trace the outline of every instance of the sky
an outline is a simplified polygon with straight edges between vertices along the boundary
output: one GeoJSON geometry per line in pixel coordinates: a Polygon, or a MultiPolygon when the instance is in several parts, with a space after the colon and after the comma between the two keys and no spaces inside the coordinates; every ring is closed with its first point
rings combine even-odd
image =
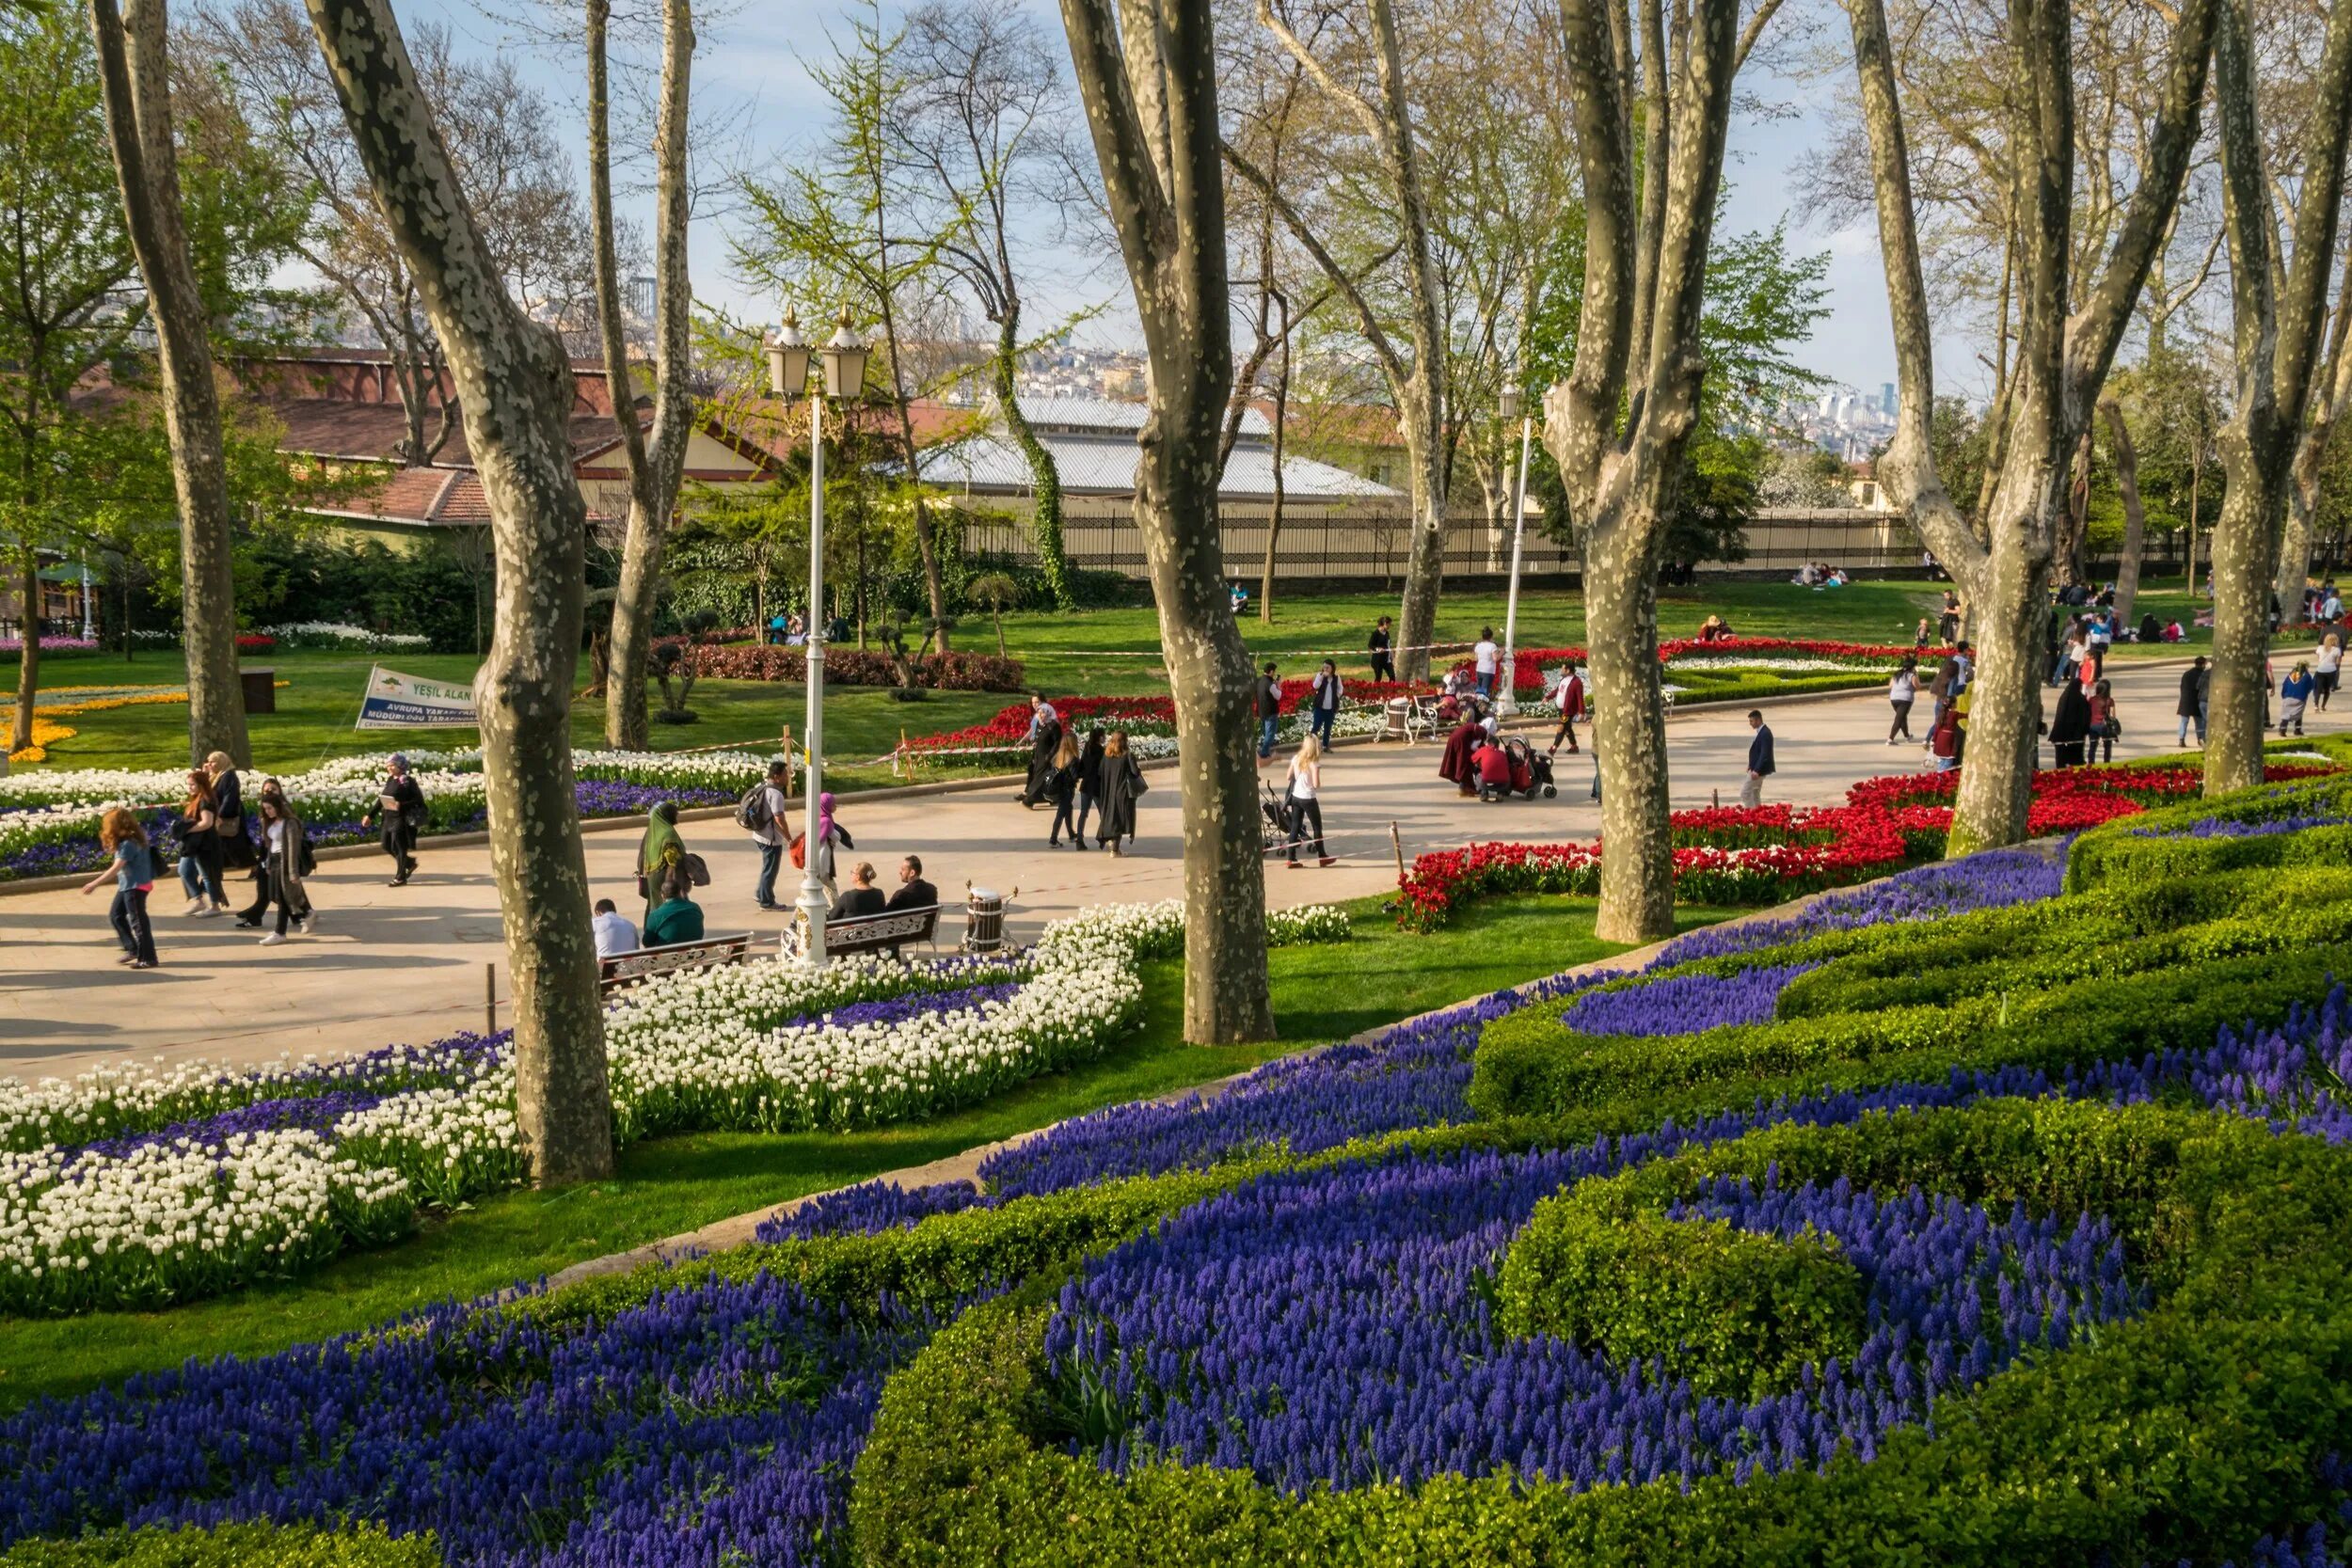
{"type": "MultiPolygon", "coordinates": [[[[1727,171],[1730,194],[1724,225],[1731,233],[1764,229],[1787,217],[1794,247],[1829,253],[1827,315],[1801,356],[1820,374],[1873,395],[1896,373],[1874,223],[1838,230],[1808,224],[1793,171],[1828,138],[1829,125],[1818,105],[1823,93],[1851,89],[1847,83],[1803,85],[1767,77],[1749,86],[1760,97],[1798,106],[1792,115],[1766,121],[1744,118],[1733,127],[1727,171]]],[[[739,3],[728,15],[709,5],[699,19],[694,90],[697,119],[736,118],[749,167],[772,169],[819,141],[826,130],[826,103],[808,69],[830,57],[828,32],[844,36],[850,9],[841,0],[785,0],[781,6],[739,3]]],[[[468,52],[506,53],[564,114],[578,172],[585,174],[579,53],[519,40],[491,14],[468,0],[395,0],[403,21],[435,20],[449,26],[468,52]]],[[[728,243],[732,215],[723,210],[699,213],[689,247],[696,297],[743,319],[774,320],[779,302],[755,296],[733,272],[728,243]]],[[[1079,329],[1084,340],[1108,346],[1138,346],[1122,274],[1116,266],[1097,266],[1088,275],[1033,293],[1041,307],[1031,319],[1106,301],[1111,308],[1079,329]]],[[[1962,342],[1938,342],[1939,391],[1981,394],[1982,374],[1962,342]]],[[[622,198],[624,209],[648,214],[651,202],[642,195],[622,198]]],[[[1032,0],[1042,22],[1058,26],[1052,6],[1032,0]]]]}

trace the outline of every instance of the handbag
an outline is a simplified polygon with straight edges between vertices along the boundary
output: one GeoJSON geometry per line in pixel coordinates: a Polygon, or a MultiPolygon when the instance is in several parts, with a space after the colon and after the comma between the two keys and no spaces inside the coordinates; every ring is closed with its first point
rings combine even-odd
{"type": "Polygon", "coordinates": [[[711,879],[707,863],[700,855],[689,852],[682,856],[682,863],[691,886],[699,888],[709,886],[711,879]]]}
{"type": "Polygon", "coordinates": [[[792,834],[789,840],[789,853],[792,865],[797,869],[805,869],[805,847],[803,834],[792,834]]]}

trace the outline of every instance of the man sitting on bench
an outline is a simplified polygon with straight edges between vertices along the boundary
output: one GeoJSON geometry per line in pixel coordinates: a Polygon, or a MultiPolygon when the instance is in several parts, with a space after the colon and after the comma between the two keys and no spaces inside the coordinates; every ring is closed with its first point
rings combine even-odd
{"type": "Polygon", "coordinates": [[[938,902],[938,893],[934,886],[922,877],[923,866],[918,856],[911,854],[903,859],[900,869],[900,886],[889,896],[886,909],[893,911],[903,910],[919,910],[935,906],[938,902]]]}
{"type": "Polygon", "coordinates": [[[843,892],[828,914],[828,924],[883,912],[886,907],[884,895],[874,884],[876,873],[870,863],[860,863],[855,869],[852,885],[843,892]]]}

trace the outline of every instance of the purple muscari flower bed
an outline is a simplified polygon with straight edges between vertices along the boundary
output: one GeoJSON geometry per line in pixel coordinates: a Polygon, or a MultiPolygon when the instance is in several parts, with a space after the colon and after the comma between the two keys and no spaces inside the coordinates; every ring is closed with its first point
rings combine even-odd
{"type": "Polygon", "coordinates": [[[1799,941],[1831,931],[1889,923],[1913,921],[2048,899],[2063,891],[2063,856],[2054,860],[2029,850],[1993,850],[1973,855],[1957,862],[1920,867],[1861,888],[1824,895],[1798,914],[1785,919],[1703,928],[1674,940],[1652,965],[1662,968],[1701,958],[1729,956],[1799,941]]]}
{"type": "Polygon", "coordinates": [[[983,1160],[979,1173],[993,1192],[1006,1197],[1042,1193],[1112,1178],[1205,1167],[1237,1152],[1279,1146],[1302,1155],[1336,1147],[1357,1137],[1470,1119],[1466,1095],[1477,1037],[1486,1022],[1530,1005],[1573,994],[1621,975],[1608,972],[1578,977],[1550,979],[1390,1028],[1369,1043],[1343,1043],[1319,1053],[1269,1063],[1216,1098],[1196,1097],[1170,1104],[1131,1103],[1077,1117],[1021,1146],[983,1160]]]}
{"type": "Polygon", "coordinates": [[[2143,1308],[2147,1294],[2124,1276],[2122,1247],[2106,1222],[1991,1212],[1944,1196],[1724,1181],[1707,1183],[1687,1212],[1786,1237],[1809,1225],[1837,1239],[1866,1285],[1868,1337],[1852,1360],[1809,1367],[1799,1387],[1752,1402],[1703,1397],[1648,1367],[1620,1365],[1549,1335],[1500,1340],[1477,1282],[1543,1197],[1655,1150],[1652,1139],[1515,1157],[1480,1153],[1271,1176],[1202,1204],[1110,1254],[1065,1287],[1044,1347],[1053,1378],[1068,1394],[1126,1414],[1099,1457],[1113,1471],[1155,1458],[1249,1471],[1286,1493],[1508,1470],[1581,1488],[1729,1470],[1737,1479],[1822,1464],[1848,1442],[1866,1462],[1891,1428],[1921,1422],[1938,1393],[1980,1383],[2028,1350],[2066,1345],[2079,1326],[2120,1320],[2143,1308]]]}
{"type": "Polygon", "coordinates": [[[799,1027],[823,1023],[843,1027],[863,1024],[894,1024],[920,1015],[979,1007],[980,1004],[1008,1000],[1021,989],[1021,983],[1009,981],[942,991],[912,992],[896,997],[848,1005],[827,1012],[801,1015],[786,1022],[784,1027],[799,1027]]]}
{"type": "Polygon", "coordinates": [[[0,1544],[109,1525],[375,1518],[396,1534],[436,1530],[450,1562],[467,1568],[619,1564],[831,1564],[843,1528],[850,1467],[866,1438],[885,1376],[921,1346],[931,1325],[885,1300],[860,1311],[814,1301],[796,1286],[762,1275],[746,1282],[698,1282],[573,1334],[453,1305],[407,1320],[410,1332],[327,1341],[249,1361],[231,1357],[132,1380],[120,1390],[34,1403],[0,1423],[0,1544]]]}
{"type": "Polygon", "coordinates": [[[1628,989],[1591,992],[1581,997],[1560,1016],[1568,1028],[1595,1035],[1652,1037],[1699,1031],[1721,1026],[1770,1022],[1780,992],[1791,980],[1818,966],[1813,964],[1754,967],[1729,976],[1692,974],[1660,979],[1628,989]]]}
{"type": "Polygon", "coordinates": [[[2298,1132],[2335,1144],[2352,1143],[2352,1010],[2344,988],[2339,984],[2315,1006],[2296,1006],[2279,1027],[2239,1033],[2224,1028],[2211,1049],[2153,1053],[2136,1062],[2103,1064],[2080,1075],[2068,1092],[2128,1104],[2183,1091],[2198,1104],[2265,1120],[2278,1132],[2298,1132]]]}
{"type": "Polygon", "coordinates": [[[827,1235],[871,1234],[893,1228],[911,1228],[925,1218],[987,1204],[978,1189],[967,1181],[941,1183],[907,1190],[893,1182],[864,1183],[812,1198],[789,1214],[765,1221],[755,1229],[755,1240],[765,1244],[827,1235]]]}
{"type": "Polygon", "coordinates": [[[155,1130],[93,1141],[69,1152],[121,1158],[140,1147],[186,1141],[193,1146],[218,1148],[232,1134],[303,1129],[327,1138],[342,1116],[371,1108],[386,1097],[382,1093],[360,1090],[331,1090],[253,1101],[207,1116],[176,1122],[155,1130]]]}
{"type": "Polygon", "coordinates": [[[2199,839],[2269,836],[2320,827],[2342,825],[2352,820],[2341,815],[2294,816],[2270,820],[2241,820],[2219,816],[2201,819],[2182,830],[2143,829],[2135,831],[2131,836],[2153,838],[2179,838],[2199,839]]]}
{"type": "Polygon", "coordinates": [[[575,793],[582,816],[620,816],[646,814],[655,804],[667,800],[683,809],[732,804],[737,798],[733,793],[713,787],[638,784],[620,780],[583,778],[576,781],[575,793]]]}

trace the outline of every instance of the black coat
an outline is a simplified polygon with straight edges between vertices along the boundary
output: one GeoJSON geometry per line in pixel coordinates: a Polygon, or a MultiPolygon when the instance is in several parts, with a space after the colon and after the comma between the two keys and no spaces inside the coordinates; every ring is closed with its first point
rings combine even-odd
{"type": "Polygon", "coordinates": [[[1132,755],[1104,757],[1098,836],[1104,842],[1133,836],[1136,830],[1136,791],[1142,781],[1140,768],[1132,755]]]}
{"type": "Polygon", "coordinates": [[[2079,681],[2068,681],[2061,691],[2049,728],[2049,737],[2054,745],[2079,744],[2087,737],[2090,726],[2090,705],[2079,681]]]}
{"type": "Polygon", "coordinates": [[[1769,776],[1775,771],[1773,738],[1769,726],[1762,726],[1756,731],[1752,739],[1747,765],[1748,771],[1762,776],[1769,776]]]}
{"type": "Polygon", "coordinates": [[[919,910],[935,906],[939,901],[938,890],[925,879],[918,878],[912,881],[904,883],[890,895],[885,908],[892,911],[906,909],[919,910]]]}
{"type": "Polygon", "coordinates": [[[867,887],[852,887],[844,890],[827,916],[830,922],[883,912],[886,907],[884,895],[879,889],[867,887]]]}
{"type": "Polygon", "coordinates": [[[2192,668],[2183,673],[2176,707],[2176,717],[2192,718],[2199,713],[2206,695],[2209,671],[2192,668]]]}

